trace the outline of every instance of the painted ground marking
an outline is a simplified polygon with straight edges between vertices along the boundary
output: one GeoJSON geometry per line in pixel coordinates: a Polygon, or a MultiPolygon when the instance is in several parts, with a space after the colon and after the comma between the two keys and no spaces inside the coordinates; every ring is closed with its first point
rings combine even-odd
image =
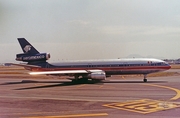
{"type": "Polygon", "coordinates": [[[106,104],[102,106],[105,106],[111,108],[113,108],[123,110],[139,113],[144,114],[146,114],[160,111],[167,110],[180,107],[180,103],[174,102],[170,102],[162,101],[147,99],[143,99],[141,100],[137,100],[124,102],[116,103],[106,104]]]}
{"type": "Polygon", "coordinates": [[[108,116],[108,114],[106,113],[98,113],[96,114],[81,114],[69,115],[55,116],[41,116],[27,117],[20,117],[23,118],[69,118],[82,117],[91,117],[95,116],[93,117],[98,116],[108,116]]]}
{"type": "Polygon", "coordinates": [[[172,98],[169,100],[176,100],[180,98],[180,90],[178,89],[166,86],[159,85],[151,84],[144,84],[144,85],[156,87],[168,89],[172,90],[176,92],[176,95],[172,98]]]}

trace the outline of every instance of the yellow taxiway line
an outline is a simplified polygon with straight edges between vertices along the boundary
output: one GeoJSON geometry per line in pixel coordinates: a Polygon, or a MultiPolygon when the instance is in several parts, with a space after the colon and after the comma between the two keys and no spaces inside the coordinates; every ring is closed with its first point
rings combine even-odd
{"type": "Polygon", "coordinates": [[[145,84],[145,85],[157,87],[162,88],[169,89],[175,91],[177,94],[172,98],[169,100],[176,100],[180,98],[180,90],[178,89],[166,86],[159,85],[151,84],[145,84]]]}
{"type": "Polygon", "coordinates": [[[95,116],[93,117],[98,116],[108,116],[108,114],[106,113],[99,113],[95,114],[80,114],[72,115],[68,115],[54,116],[41,116],[27,117],[20,117],[23,118],[68,118],[81,117],[91,117],[95,116]]]}
{"type": "MultiPolygon", "coordinates": [[[[180,107],[180,103],[176,102],[171,102],[161,101],[148,99],[144,99],[142,100],[138,100],[126,102],[114,103],[102,105],[110,108],[111,108],[123,110],[128,111],[144,114],[146,114],[160,111],[176,108],[180,107]]],[[[167,86],[158,85],[154,84],[144,84],[142,85],[156,87],[166,89],[168,89],[176,92],[176,95],[173,97],[169,99],[171,100],[176,100],[180,98],[180,90],[178,89],[167,86]]]]}

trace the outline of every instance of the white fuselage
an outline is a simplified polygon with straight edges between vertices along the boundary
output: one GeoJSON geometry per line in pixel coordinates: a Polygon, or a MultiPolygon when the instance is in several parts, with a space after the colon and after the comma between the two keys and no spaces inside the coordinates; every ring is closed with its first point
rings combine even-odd
{"type": "Polygon", "coordinates": [[[170,69],[170,65],[164,61],[158,59],[140,58],[134,58],[130,59],[116,59],[102,60],[98,60],[80,61],[72,61],[57,63],[53,63],[49,65],[44,68],[41,68],[41,70],[48,71],[53,71],[70,70],[92,70],[96,69],[104,71],[107,74],[105,75],[109,75],[128,74],[148,74],[150,73],[162,71],[170,69]]]}

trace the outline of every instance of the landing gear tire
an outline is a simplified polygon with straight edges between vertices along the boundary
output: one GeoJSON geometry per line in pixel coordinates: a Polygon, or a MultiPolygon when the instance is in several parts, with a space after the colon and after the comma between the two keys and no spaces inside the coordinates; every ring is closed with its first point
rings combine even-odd
{"type": "Polygon", "coordinates": [[[83,83],[81,84],[85,83],[88,83],[88,79],[86,78],[79,78],[81,79],[76,79],[72,80],[72,83],[80,83],[78,84],[83,83]]]}
{"type": "Polygon", "coordinates": [[[147,76],[147,74],[144,74],[144,78],[143,81],[146,82],[147,82],[147,78],[146,80],[147,76]]]}
{"type": "Polygon", "coordinates": [[[73,81],[72,79],[72,83],[76,83],[78,81],[74,79],[73,81]]]}
{"type": "Polygon", "coordinates": [[[103,81],[99,80],[91,80],[91,82],[96,83],[101,83],[103,81]]]}

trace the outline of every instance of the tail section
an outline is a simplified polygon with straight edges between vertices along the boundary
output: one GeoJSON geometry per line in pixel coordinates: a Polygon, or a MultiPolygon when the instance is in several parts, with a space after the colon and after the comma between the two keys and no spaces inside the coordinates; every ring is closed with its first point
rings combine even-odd
{"type": "Polygon", "coordinates": [[[28,41],[24,38],[18,38],[19,43],[24,53],[29,54],[39,54],[39,53],[28,41]]]}
{"type": "Polygon", "coordinates": [[[38,51],[24,38],[18,38],[19,43],[24,53],[18,54],[16,56],[16,60],[19,61],[28,62],[28,64],[33,63],[39,63],[46,62],[46,59],[47,61],[50,57],[50,54],[44,53],[39,53],[39,51],[38,51]]]}

